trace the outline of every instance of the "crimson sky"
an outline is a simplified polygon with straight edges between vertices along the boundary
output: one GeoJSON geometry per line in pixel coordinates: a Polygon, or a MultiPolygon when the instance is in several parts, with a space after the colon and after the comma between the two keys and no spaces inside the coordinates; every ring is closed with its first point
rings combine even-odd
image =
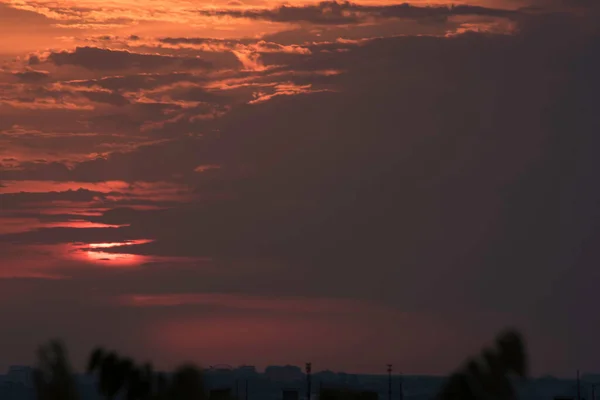
{"type": "Polygon", "coordinates": [[[594,350],[600,330],[598,283],[600,190],[597,181],[600,122],[597,99],[600,88],[600,10],[595,0],[479,0],[450,2],[419,0],[406,4],[370,0],[354,3],[248,0],[51,1],[0,0],[0,366],[32,362],[36,345],[56,336],[65,340],[78,367],[94,345],[104,345],[166,368],[187,360],[202,364],[299,364],[311,360],[316,368],[378,373],[390,362],[406,373],[446,373],[507,325],[521,328],[529,341],[534,374],[571,375],[575,369],[600,370],[594,350]]]}

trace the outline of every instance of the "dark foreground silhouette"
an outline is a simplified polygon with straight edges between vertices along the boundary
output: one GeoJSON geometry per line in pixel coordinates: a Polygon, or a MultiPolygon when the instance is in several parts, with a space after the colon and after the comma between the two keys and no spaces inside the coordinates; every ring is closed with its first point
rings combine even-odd
{"type": "Polygon", "coordinates": [[[525,345],[521,336],[518,332],[510,331],[497,336],[495,349],[484,348],[477,357],[467,360],[464,366],[452,374],[438,395],[438,400],[473,400],[478,399],[501,400],[516,399],[516,394],[510,378],[514,377],[526,379],[528,375],[528,364],[525,345]]]}
{"type": "MultiPolygon", "coordinates": [[[[201,369],[193,365],[182,365],[170,376],[160,372],[155,372],[151,364],[138,365],[131,359],[98,347],[92,353],[89,359],[87,372],[98,377],[98,391],[109,400],[115,399],[118,394],[123,395],[126,400],[205,400],[207,396],[201,369]]],[[[514,379],[526,379],[528,375],[528,362],[524,341],[517,331],[507,331],[497,336],[494,348],[484,348],[479,355],[470,358],[454,373],[450,376],[438,394],[436,400],[512,400],[517,397],[512,384],[514,379]]],[[[75,382],[64,345],[57,339],[38,349],[38,364],[34,372],[34,379],[38,400],[78,400],[75,382]]],[[[352,393],[341,391],[333,393],[329,389],[321,394],[321,398],[340,400],[349,400],[355,397],[352,393]]]]}

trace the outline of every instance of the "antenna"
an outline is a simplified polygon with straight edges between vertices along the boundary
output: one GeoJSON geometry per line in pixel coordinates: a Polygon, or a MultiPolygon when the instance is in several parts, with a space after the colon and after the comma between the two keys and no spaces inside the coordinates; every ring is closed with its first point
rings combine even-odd
{"type": "Polygon", "coordinates": [[[399,385],[399,389],[400,393],[399,394],[399,400],[404,400],[403,382],[403,378],[402,374],[400,374],[399,379],[400,380],[399,385]]]}
{"type": "Polygon", "coordinates": [[[577,372],[577,399],[580,400],[581,400],[580,393],[580,373],[578,369],[577,372]]]}
{"type": "Polygon", "coordinates": [[[311,398],[311,375],[312,365],[309,361],[305,366],[306,376],[307,382],[306,395],[307,399],[305,400],[310,400],[311,398]]]}
{"type": "Polygon", "coordinates": [[[392,375],[391,377],[392,369],[392,364],[387,364],[388,380],[388,400],[392,400],[392,375]]]}

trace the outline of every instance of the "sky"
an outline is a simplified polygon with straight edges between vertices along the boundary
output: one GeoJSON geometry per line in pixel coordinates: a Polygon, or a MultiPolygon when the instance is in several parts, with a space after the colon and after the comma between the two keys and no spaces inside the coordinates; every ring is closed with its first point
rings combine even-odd
{"type": "Polygon", "coordinates": [[[576,370],[600,370],[597,357],[600,241],[599,136],[600,8],[596,0],[416,0],[404,4],[383,0],[329,2],[254,0],[63,0],[0,0],[0,366],[34,363],[35,347],[55,337],[65,340],[75,367],[81,367],[94,346],[101,345],[167,369],[188,360],[203,366],[218,364],[314,364],[313,368],[377,373],[393,362],[395,371],[411,374],[447,374],[506,327],[518,327],[526,336],[533,374],[573,376],[576,370]]]}

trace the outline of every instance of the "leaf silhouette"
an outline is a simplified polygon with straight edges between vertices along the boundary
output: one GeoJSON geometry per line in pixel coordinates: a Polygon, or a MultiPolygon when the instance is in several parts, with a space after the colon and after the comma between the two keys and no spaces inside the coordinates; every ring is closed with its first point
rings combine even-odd
{"type": "Polygon", "coordinates": [[[108,400],[113,399],[118,395],[123,395],[126,400],[173,400],[177,399],[184,400],[188,399],[203,400],[205,395],[202,373],[200,369],[192,365],[184,365],[176,370],[171,380],[167,379],[166,375],[162,373],[155,373],[151,364],[147,363],[139,366],[131,359],[119,356],[116,352],[108,352],[104,349],[98,348],[92,352],[88,365],[88,373],[98,373],[98,389],[108,400]]]}
{"type": "Polygon", "coordinates": [[[510,330],[502,333],[496,338],[496,349],[483,349],[478,357],[467,360],[464,366],[451,376],[437,396],[438,400],[512,400],[516,398],[516,394],[510,380],[511,375],[526,379],[528,372],[528,367],[524,341],[517,331],[510,330]]]}
{"type": "Polygon", "coordinates": [[[75,381],[69,364],[66,350],[62,343],[58,340],[54,340],[45,345],[40,347],[37,352],[38,360],[38,364],[34,370],[33,377],[36,392],[39,400],[77,400],[78,398],[75,381]]]}

